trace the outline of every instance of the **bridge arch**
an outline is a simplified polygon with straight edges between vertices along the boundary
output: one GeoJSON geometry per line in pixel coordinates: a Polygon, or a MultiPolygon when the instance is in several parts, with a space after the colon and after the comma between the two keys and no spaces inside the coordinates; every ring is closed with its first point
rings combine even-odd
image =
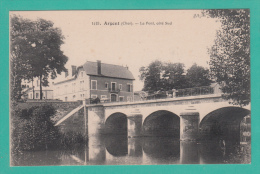
{"type": "Polygon", "coordinates": [[[181,137],[180,136],[180,117],[176,114],[172,112],[165,110],[159,110],[152,113],[145,118],[143,122],[142,129],[142,134],[145,136],[173,136],[177,138],[181,137]]]}
{"type": "Polygon", "coordinates": [[[249,116],[251,112],[247,109],[239,107],[231,106],[228,107],[223,107],[215,110],[205,115],[205,116],[201,121],[199,126],[200,130],[200,133],[202,137],[208,139],[208,138],[212,139],[215,138],[220,139],[218,138],[235,141],[237,142],[240,141],[240,124],[244,117],[249,116]]]}
{"type": "Polygon", "coordinates": [[[108,116],[106,120],[105,121],[105,130],[106,134],[119,135],[127,135],[127,115],[121,112],[117,112],[108,116]]]}

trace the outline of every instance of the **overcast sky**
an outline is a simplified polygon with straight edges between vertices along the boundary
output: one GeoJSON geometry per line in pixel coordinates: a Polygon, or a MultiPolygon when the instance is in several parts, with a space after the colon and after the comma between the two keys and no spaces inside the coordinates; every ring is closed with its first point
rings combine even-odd
{"type": "Polygon", "coordinates": [[[73,65],[79,66],[85,63],[87,60],[92,61],[101,60],[101,62],[120,65],[128,66],[135,78],[134,86],[135,90],[141,90],[143,85],[138,76],[140,67],[150,65],[148,64],[157,59],[162,61],[175,63],[180,62],[185,64],[186,70],[194,63],[208,68],[209,56],[207,50],[213,45],[216,34],[216,30],[220,28],[220,23],[210,18],[194,18],[194,14],[200,14],[199,10],[149,10],[131,11],[126,11],[35,11],[11,12],[19,15],[25,18],[34,19],[41,18],[53,21],[55,26],[61,29],[65,39],[65,44],[61,46],[65,54],[69,59],[65,67],[69,68],[73,65]],[[115,26],[104,25],[105,22],[131,22],[135,25],[113,25],[115,26]],[[140,25],[140,22],[154,22],[154,25],[140,25]],[[101,25],[92,25],[92,22],[100,22],[101,25]],[[156,25],[159,21],[165,24],[163,25],[156,25]],[[165,25],[166,22],[172,25],[165,25]]]}

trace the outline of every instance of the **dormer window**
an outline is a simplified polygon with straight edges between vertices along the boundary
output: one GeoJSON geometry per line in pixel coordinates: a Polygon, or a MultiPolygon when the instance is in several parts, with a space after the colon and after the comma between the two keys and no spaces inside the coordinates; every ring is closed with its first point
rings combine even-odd
{"type": "Polygon", "coordinates": [[[81,77],[83,77],[83,71],[81,71],[81,77]]]}

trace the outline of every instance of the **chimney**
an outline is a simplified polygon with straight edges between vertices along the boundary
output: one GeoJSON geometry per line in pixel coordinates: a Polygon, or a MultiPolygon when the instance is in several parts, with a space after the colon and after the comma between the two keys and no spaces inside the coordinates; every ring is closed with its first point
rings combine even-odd
{"type": "Polygon", "coordinates": [[[69,75],[68,71],[65,71],[65,78],[69,75]]]}
{"type": "Polygon", "coordinates": [[[74,65],[71,66],[72,71],[72,75],[73,77],[76,73],[76,68],[78,68],[74,65]]]}
{"type": "Polygon", "coordinates": [[[101,75],[101,61],[99,60],[97,60],[97,71],[98,75],[101,75]]]}

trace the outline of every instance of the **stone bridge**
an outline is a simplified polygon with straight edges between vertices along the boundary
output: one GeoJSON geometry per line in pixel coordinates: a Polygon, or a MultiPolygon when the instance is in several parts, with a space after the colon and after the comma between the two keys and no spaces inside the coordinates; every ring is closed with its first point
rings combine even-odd
{"type": "Polygon", "coordinates": [[[239,138],[240,121],[246,116],[250,115],[250,105],[243,107],[235,106],[229,103],[228,101],[221,98],[221,94],[210,94],[208,95],[203,95],[183,97],[154,100],[150,100],[135,102],[106,103],[94,105],[86,105],[85,110],[85,118],[83,111],[83,106],[78,108],[79,111],[75,114],[71,114],[68,116],[61,119],[56,125],[61,127],[62,131],[74,131],[86,133],[90,136],[97,136],[105,134],[125,134],[129,137],[148,136],[174,136],[182,140],[193,140],[198,138],[202,135],[209,136],[221,134],[239,138]]]}

